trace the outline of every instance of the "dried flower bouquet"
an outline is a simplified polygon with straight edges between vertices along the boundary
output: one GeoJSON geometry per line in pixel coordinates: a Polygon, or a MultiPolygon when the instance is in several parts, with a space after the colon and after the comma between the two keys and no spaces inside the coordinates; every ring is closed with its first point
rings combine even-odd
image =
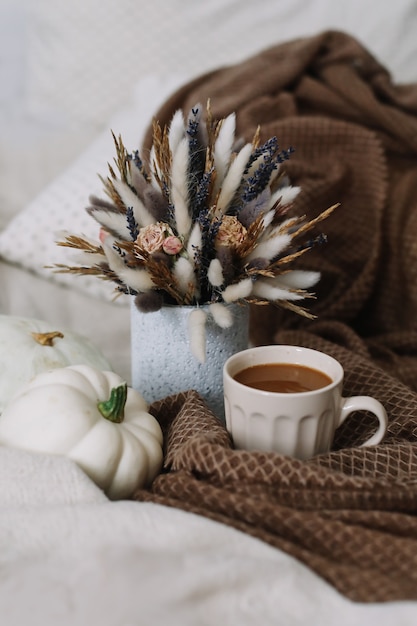
{"type": "Polygon", "coordinates": [[[309,222],[304,216],[288,218],[287,214],[301,188],[290,184],[281,166],[291,155],[293,149],[281,150],[276,136],[261,144],[258,129],[251,143],[239,144],[235,138],[235,113],[219,121],[213,120],[208,102],[205,117],[202,105],[193,107],[186,118],[180,110],[175,113],[169,126],[163,128],[154,120],[153,141],[147,167],[137,151],[128,153],[121,139],[114,136],[116,150],[115,167],[109,164],[109,176],[102,180],[108,200],[92,196],[87,210],[100,226],[100,242],[69,234],[58,245],[79,249],[78,266],[56,265],[57,271],[94,275],[115,282],[117,291],[134,296],[136,306],[143,312],[156,311],[164,305],[195,305],[190,316],[191,336],[196,335],[195,345],[200,345],[206,314],[198,305],[207,304],[214,321],[224,329],[234,323],[227,304],[245,301],[257,304],[274,303],[303,315],[312,317],[298,302],[313,295],[308,291],[320,278],[318,272],[290,269],[293,262],[316,244],[324,240],[324,235],[302,242],[303,236],[333,211],[336,204],[309,222]]]}

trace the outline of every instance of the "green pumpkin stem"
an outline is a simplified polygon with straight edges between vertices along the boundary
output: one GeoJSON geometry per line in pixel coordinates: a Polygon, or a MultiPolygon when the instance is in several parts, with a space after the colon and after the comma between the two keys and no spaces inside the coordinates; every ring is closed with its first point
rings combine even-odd
{"type": "Polygon", "coordinates": [[[97,402],[97,408],[103,417],[114,423],[121,423],[124,418],[124,409],[127,397],[127,384],[125,383],[117,387],[112,388],[109,399],[105,401],[97,402]]]}

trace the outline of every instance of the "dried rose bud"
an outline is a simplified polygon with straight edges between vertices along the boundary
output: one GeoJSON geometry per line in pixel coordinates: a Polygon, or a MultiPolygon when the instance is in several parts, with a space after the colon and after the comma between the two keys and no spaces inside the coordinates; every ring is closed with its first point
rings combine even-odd
{"type": "Polygon", "coordinates": [[[176,255],[182,250],[183,246],[182,242],[178,237],[174,236],[168,236],[163,242],[162,247],[164,252],[169,255],[176,255]]]}

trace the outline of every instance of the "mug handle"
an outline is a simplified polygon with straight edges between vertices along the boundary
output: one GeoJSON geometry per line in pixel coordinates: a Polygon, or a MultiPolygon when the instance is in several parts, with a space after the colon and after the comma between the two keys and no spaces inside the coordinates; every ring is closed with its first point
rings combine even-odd
{"type": "Polygon", "coordinates": [[[351,413],[355,411],[364,410],[371,412],[378,418],[379,422],[378,430],[366,441],[359,447],[375,445],[381,442],[388,428],[388,417],[385,409],[379,401],[369,396],[353,396],[351,397],[342,398],[342,402],[341,406],[338,426],[340,426],[351,413]]]}

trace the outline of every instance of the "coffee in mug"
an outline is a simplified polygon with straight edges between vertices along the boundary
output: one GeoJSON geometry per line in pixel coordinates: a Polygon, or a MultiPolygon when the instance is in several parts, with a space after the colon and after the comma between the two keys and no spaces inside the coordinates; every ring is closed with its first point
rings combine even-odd
{"type": "Polygon", "coordinates": [[[303,460],[330,450],[336,430],[353,411],[365,411],[373,413],[378,421],[378,429],[362,445],[375,445],[381,441],[387,429],[388,419],[383,405],[376,399],[366,395],[346,397],[342,396],[344,372],[340,363],[331,356],[319,351],[297,346],[273,345],[247,349],[232,356],[226,361],[223,370],[224,394],[226,425],[236,448],[254,450],[273,451],[303,460]]]}
{"type": "Polygon", "coordinates": [[[271,363],[265,364],[253,365],[238,372],[234,377],[238,382],[256,389],[270,392],[281,393],[298,393],[310,391],[324,387],[333,382],[328,375],[321,371],[307,366],[289,363],[271,363]]]}

